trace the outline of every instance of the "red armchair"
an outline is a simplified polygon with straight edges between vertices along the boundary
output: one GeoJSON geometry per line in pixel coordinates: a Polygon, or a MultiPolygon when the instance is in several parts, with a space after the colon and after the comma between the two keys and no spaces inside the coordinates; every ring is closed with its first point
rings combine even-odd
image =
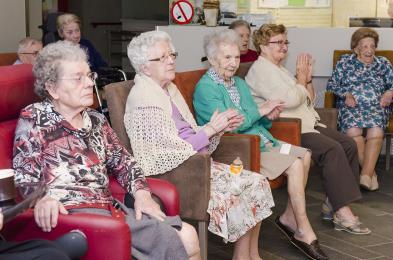
{"type": "MultiPolygon", "coordinates": [[[[53,240],[61,235],[74,229],[80,229],[86,234],[88,242],[88,250],[83,259],[111,259],[114,257],[117,259],[130,259],[131,249],[131,236],[128,226],[123,222],[110,217],[87,214],[65,215],[60,215],[58,225],[53,231],[48,233],[42,232],[35,223],[32,210],[31,209],[6,224],[1,233],[7,240],[18,241],[36,238],[53,240]]],[[[16,66],[6,66],[0,67],[0,87],[1,91],[0,100],[0,169],[12,167],[12,153],[14,134],[19,113],[21,109],[31,103],[38,101],[38,97],[34,93],[32,67],[29,65],[20,65],[16,66]]],[[[154,194],[160,198],[167,215],[177,215],[179,212],[179,198],[175,186],[166,181],[148,178],[148,182],[154,194]]],[[[110,180],[110,188],[114,197],[122,201],[126,191],[113,179],[110,180]]]]}

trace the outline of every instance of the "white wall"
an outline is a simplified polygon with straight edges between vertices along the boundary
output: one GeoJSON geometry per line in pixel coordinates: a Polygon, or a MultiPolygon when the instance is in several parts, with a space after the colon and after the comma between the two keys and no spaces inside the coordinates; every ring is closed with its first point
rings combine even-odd
{"type": "Polygon", "coordinates": [[[0,46],[0,53],[7,52],[15,52],[19,41],[26,36],[26,30],[25,7],[25,0],[0,0],[0,33],[1,37],[0,46]]]}
{"type": "Polygon", "coordinates": [[[27,25],[28,29],[27,34],[31,37],[38,39],[42,39],[42,30],[37,27],[41,25],[42,25],[42,0],[26,0],[26,4],[28,11],[27,17],[28,21],[27,25]]]}

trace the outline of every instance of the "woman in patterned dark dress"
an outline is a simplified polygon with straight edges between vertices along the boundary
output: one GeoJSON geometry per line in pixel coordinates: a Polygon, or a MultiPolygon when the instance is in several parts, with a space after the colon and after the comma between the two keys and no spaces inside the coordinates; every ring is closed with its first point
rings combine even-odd
{"type": "Polygon", "coordinates": [[[380,56],[375,56],[375,51],[379,40],[379,36],[375,30],[368,28],[360,28],[352,34],[351,43],[352,54],[342,56],[338,62],[328,83],[327,90],[333,92],[337,97],[337,107],[339,111],[338,120],[338,126],[341,131],[354,139],[357,145],[359,157],[359,162],[362,169],[360,177],[360,186],[371,191],[377,190],[379,187],[375,170],[375,166],[382,146],[384,131],[389,121],[391,99],[393,94],[393,71],[391,63],[384,57],[380,56]],[[365,129],[367,137],[362,136],[365,129]]]}

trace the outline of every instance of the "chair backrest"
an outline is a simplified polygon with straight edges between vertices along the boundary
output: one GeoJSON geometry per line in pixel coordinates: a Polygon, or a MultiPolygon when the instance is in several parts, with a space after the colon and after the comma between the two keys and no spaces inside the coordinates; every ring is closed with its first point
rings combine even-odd
{"type": "Polygon", "coordinates": [[[12,164],[12,154],[14,135],[18,117],[21,109],[30,104],[39,100],[37,96],[34,92],[34,88],[33,83],[34,79],[31,65],[14,65],[12,66],[4,66],[0,67],[0,89],[1,93],[0,98],[0,168],[11,168],[12,164]]]}
{"type": "Polygon", "coordinates": [[[107,104],[109,109],[109,114],[111,121],[112,127],[118,136],[121,142],[131,154],[132,153],[131,144],[124,125],[124,117],[127,98],[131,89],[134,84],[132,80],[129,81],[124,81],[120,82],[112,83],[104,87],[105,91],[105,95],[107,100],[107,104]]]}
{"type": "Polygon", "coordinates": [[[0,66],[5,66],[12,65],[18,58],[17,53],[13,52],[14,53],[0,53],[0,66]]]}
{"type": "MultiPolygon", "coordinates": [[[[353,52],[350,50],[334,50],[333,57],[333,67],[334,69],[336,65],[341,56],[345,54],[350,54],[353,52]]],[[[393,50],[376,50],[375,56],[382,56],[386,57],[393,65],[393,50]]]]}

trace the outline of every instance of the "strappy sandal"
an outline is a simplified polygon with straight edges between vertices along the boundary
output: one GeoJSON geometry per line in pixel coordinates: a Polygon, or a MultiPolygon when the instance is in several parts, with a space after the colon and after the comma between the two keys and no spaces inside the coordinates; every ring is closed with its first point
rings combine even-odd
{"type": "Polygon", "coordinates": [[[336,230],[343,231],[353,234],[358,235],[363,235],[370,234],[371,230],[366,227],[365,228],[356,216],[356,221],[345,220],[347,219],[341,219],[335,214],[334,213],[333,220],[334,226],[336,230]]]}

